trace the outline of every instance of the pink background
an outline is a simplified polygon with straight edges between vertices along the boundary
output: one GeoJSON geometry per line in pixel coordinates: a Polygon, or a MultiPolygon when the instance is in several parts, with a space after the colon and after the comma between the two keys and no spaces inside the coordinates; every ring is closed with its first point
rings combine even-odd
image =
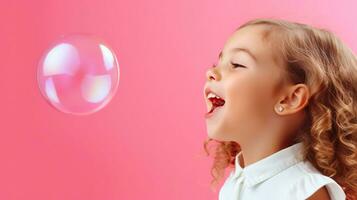
{"type": "Polygon", "coordinates": [[[0,87],[1,91],[0,174],[0,200],[62,200],[175,199],[218,199],[218,189],[215,193],[209,189],[211,159],[205,156],[201,142],[206,138],[204,113],[206,109],[203,98],[203,87],[206,69],[217,59],[217,55],[227,38],[237,26],[251,18],[260,17],[280,17],[327,27],[334,31],[352,47],[357,47],[356,4],[351,1],[306,1],[303,5],[300,1],[240,1],[234,0],[224,1],[184,0],[171,1],[159,0],[144,1],[102,0],[79,1],[67,0],[56,1],[50,0],[27,1],[13,0],[2,0],[0,5],[1,67],[0,87]],[[80,117],[61,113],[49,106],[41,96],[36,84],[36,72],[38,60],[47,46],[61,35],[76,32],[85,32],[94,34],[106,40],[116,53],[121,67],[121,76],[117,94],[105,108],[94,114],[80,117]]]}

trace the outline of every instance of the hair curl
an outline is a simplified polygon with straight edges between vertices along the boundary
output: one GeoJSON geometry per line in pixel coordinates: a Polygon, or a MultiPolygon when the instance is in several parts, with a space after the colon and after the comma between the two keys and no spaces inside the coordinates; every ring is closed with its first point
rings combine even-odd
{"type": "MultiPolygon", "coordinates": [[[[252,25],[265,25],[267,28],[263,35],[263,39],[275,50],[274,59],[283,59],[288,80],[293,82],[306,84],[310,90],[309,102],[304,110],[307,114],[304,126],[299,129],[293,141],[297,142],[303,141],[305,156],[321,173],[332,178],[341,185],[347,195],[347,199],[355,199],[357,195],[357,106],[357,59],[352,50],[347,46],[332,32],[324,28],[318,28],[305,24],[280,19],[266,18],[257,18],[240,25],[236,30],[252,25]]],[[[241,150],[239,144],[234,141],[218,141],[207,137],[204,143],[204,151],[210,156],[209,145],[213,140],[217,144],[211,172],[213,179],[210,185],[215,185],[222,178],[227,167],[234,167],[236,154],[241,150]]]]}

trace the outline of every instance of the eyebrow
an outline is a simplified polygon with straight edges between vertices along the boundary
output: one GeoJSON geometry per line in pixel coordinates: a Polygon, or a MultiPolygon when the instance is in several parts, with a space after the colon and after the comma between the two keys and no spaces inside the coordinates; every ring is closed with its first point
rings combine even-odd
{"type": "MultiPolygon", "coordinates": [[[[242,51],[248,54],[256,61],[257,61],[257,58],[249,49],[237,47],[235,48],[234,48],[231,50],[232,52],[237,51],[242,51]]],[[[221,59],[222,55],[223,55],[222,50],[219,54],[218,58],[221,59]]]]}

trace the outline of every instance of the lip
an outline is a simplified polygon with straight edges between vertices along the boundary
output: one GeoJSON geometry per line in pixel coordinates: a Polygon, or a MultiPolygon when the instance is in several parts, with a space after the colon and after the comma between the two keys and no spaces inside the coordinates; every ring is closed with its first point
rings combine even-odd
{"type": "Polygon", "coordinates": [[[217,95],[223,99],[224,101],[224,99],[222,95],[218,93],[209,86],[207,86],[204,91],[205,98],[207,98],[207,95],[211,92],[217,95]]]}
{"type": "Polygon", "coordinates": [[[210,118],[214,115],[220,110],[221,110],[223,106],[218,106],[220,107],[216,107],[210,114],[209,112],[205,113],[205,117],[206,119],[210,118]]]}
{"type": "MultiPolygon", "coordinates": [[[[222,95],[216,92],[214,88],[209,85],[207,85],[204,90],[204,93],[207,105],[210,104],[212,104],[211,99],[210,101],[207,97],[210,92],[211,92],[217,95],[223,99],[225,101],[222,95]]],[[[213,110],[212,114],[211,112],[210,114],[209,111],[203,115],[205,115],[205,118],[208,118],[212,116],[217,110],[218,109],[219,109],[225,105],[217,107],[213,110]]],[[[208,105],[207,107],[209,107],[208,105]]]]}

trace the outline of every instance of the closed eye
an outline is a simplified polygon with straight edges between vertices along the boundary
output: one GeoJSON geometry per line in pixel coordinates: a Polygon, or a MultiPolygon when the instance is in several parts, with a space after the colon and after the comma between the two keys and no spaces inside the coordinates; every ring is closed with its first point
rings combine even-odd
{"type": "Polygon", "coordinates": [[[246,68],[246,66],[239,64],[231,62],[231,64],[235,67],[233,68],[241,67],[246,68]]]}

